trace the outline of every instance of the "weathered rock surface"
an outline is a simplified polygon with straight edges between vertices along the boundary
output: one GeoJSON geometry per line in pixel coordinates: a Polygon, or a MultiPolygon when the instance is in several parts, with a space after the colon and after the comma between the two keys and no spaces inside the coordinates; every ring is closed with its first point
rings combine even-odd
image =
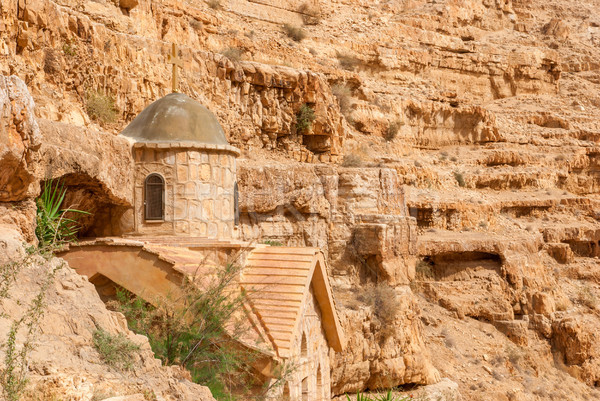
{"type": "Polygon", "coordinates": [[[34,102],[24,82],[14,75],[9,77],[0,77],[0,108],[1,112],[0,119],[2,130],[0,138],[0,163],[2,167],[0,175],[0,202],[24,200],[32,192],[36,189],[30,189],[30,185],[34,182],[33,165],[36,151],[41,144],[38,124],[34,116],[34,102]]]}
{"type": "MultiPolygon", "coordinates": [[[[599,234],[600,141],[600,22],[597,2],[481,0],[380,2],[310,1],[314,14],[308,26],[303,1],[229,0],[212,9],[203,1],[26,0],[0,3],[0,72],[17,75],[27,83],[36,103],[35,114],[59,141],[62,126],[68,133],[61,145],[86,152],[86,161],[67,151],[58,151],[57,171],[73,178],[72,201],[110,214],[86,223],[86,233],[103,233],[100,222],[128,203],[125,175],[127,161],[120,144],[93,133],[99,129],[116,133],[146,105],[169,91],[171,65],[166,63],[171,41],[179,44],[183,63],[181,91],[203,102],[216,113],[231,142],[245,152],[239,172],[243,238],[322,247],[326,252],[337,298],[374,281],[392,283],[403,296],[402,313],[406,316],[389,342],[394,351],[377,344],[379,328],[365,305],[343,311],[354,348],[347,353],[348,370],[334,374],[338,391],[386,383],[426,382],[429,363],[457,383],[464,399],[535,400],[559,396],[566,399],[599,399],[600,395],[583,383],[597,383],[596,350],[589,336],[597,321],[595,300],[600,294],[599,234]],[[92,122],[86,111],[86,97],[91,90],[105,92],[114,97],[119,116],[116,123],[92,122]],[[300,134],[295,128],[296,114],[303,103],[313,106],[317,118],[311,129],[300,134]],[[302,25],[307,38],[295,43],[280,28],[281,24],[302,25]],[[554,359],[552,352],[569,356],[554,359]],[[114,151],[115,158],[99,156],[114,151]]],[[[0,205],[0,222],[18,227],[32,240],[35,205],[29,195],[0,205]]],[[[23,179],[34,170],[27,161],[23,179]]],[[[12,161],[14,153],[0,152],[12,161]]]]}
{"type": "MultiPolygon", "coordinates": [[[[162,367],[160,361],[155,359],[146,337],[136,335],[127,329],[127,322],[122,314],[108,311],[91,284],[85,277],[79,275],[60,259],[54,258],[48,261],[40,257],[33,257],[30,262],[22,265],[15,281],[10,283],[9,296],[0,302],[0,338],[5,338],[11,323],[25,314],[27,307],[38,292],[51,271],[58,268],[45,294],[45,305],[39,328],[34,336],[33,349],[30,353],[27,364],[29,379],[28,389],[21,400],[55,399],[76,400],[103,399],[121,395],[124,400],[142,400],[153,394],[157,400],[214,400],[207,388],[190,382],[188,373],[173,367],[162,367]],[[99,328],[113,335],[122,334],[141,347],[136,353],[132,371],[120,371],[105,364],[94,347],[92,337],[99,328]]],[[[22,238],[13,230],[2,231],[0,244],[6,251],[0,256],[0,263],[23,258],[22,238]]],[[[17,345],[22,344],[25,334],[23,329],[17,337],[17,345]]]]}

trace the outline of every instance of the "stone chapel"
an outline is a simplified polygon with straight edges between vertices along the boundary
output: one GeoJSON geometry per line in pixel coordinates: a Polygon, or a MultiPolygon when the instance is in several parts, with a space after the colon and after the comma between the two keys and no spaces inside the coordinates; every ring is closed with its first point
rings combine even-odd
{"type": "Polygon", "coordinates": [[[262,354],[261,365],[256,367],[267,385],[276,380],[276,368],[289,361],[296,366],[284,384],[275,388],[270,396],[274,399],[312,401],[331,400],[329,352],[343,350],[344,338],[336,311],[323,254],[318,248],[278,247],[238,241],[236,235],[238,195],[236,179],[236,159],[240,154],[239,150],[229,144],[216,116],[200,103],[183,94],[171,93],[147,106],[120,134],[129,139],[135,165],[132,190],[134,194],[133,220],[130,224],[130,232],[121,236],[83,239],[60,255],[74,268],[94,283],[101,297],[109,296],[117,285],[149,301],[177,289],[182,277],[210,274],[210,270],[223,265],[234,255],[238,255],[242,268],[236,285],[248,295],[243,310],[253,332],[245,345],[262,354]],[[256,339],[260,339],[261,347],[256,346],[256,339]]]}

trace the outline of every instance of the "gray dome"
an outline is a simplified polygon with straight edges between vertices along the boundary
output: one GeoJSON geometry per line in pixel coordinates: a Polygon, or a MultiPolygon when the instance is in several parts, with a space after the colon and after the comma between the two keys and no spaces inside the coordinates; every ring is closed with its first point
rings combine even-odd
{"type": "Polygon", "coordinates": [[[132,138],[137,142],[187,142],[207,144],[228,145],[224,131],[213,113],[200,103],[183,94],[177,93],[171,93],[149,105],[122,131],[121,135],[132,138]]]}

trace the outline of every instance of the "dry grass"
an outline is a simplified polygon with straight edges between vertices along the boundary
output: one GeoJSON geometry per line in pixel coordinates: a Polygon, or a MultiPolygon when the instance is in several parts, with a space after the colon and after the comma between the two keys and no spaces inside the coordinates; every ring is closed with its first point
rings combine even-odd
{"type": "Polygon", "coordinates": [[[465,187],[466,185],[466,184],[463,173],[459,172],[454,172],[454,177],[460,187],[465,187]]]}
{"type": "Polygon", "coordinates": [[[229,47],[221,51],[221,54],[226,57],[232,61],[237,62],[241,60],[243,52],[241,49],[233,47],[229,47]]]}
{"type": "Polygon", "coordinates": [[[218,10],[222,8],[222,5],[220,0],[208,0],[207,3],[207,4],[211,9],[218,10]]]}
{"type": "Polygon", "coordinates": [[[320,22],[322,17],[321,10],[316,6],[305,2],[298,8],[298,12],[302,14],[303,23],[306,25],[318,25],[320,22]]]}
{"type": "Polygon", "coordinates": [[[95,92],[89,92],[86,99],[86,110],[91,119],[105,124],[114,123],[117,118],[117,112],[114,99],[109,95],[102,92],[99,91],[95,92]]]}
{"type": "Polygon", "coordinates": [[[342,163],[343,168],[344,167],[359,167],[363,166],[364,162],[362,158],[359,155],[351,153],[352,154],[348,154],[344,155],[342,163]]]}
{"type": "Polygon", "coordinates": [[[423,260],[419,260],[421,261],[418,261],[415,267],[416,279],[422,281],[426,281],[434,279],[434,272],[431,264],[423,260]]]}
{"type": "Polygon", "coordinates": [[[343,69],[350,71],[354,71],[355,69],[363,64],[362,60],[354,56],[347,54],[337,53],[337,58],[340,65],[343,69]]]}
{"type": "Polygon", "coordinates": [[[395,331],[394,322],[398,315],[400,307],[400,303],[395,290],[386,283],[379,283],[375,285],[368,285],[357,295],[357,299],[372,308],[375,317],[381,325],[379,332],[384,340],[391,336],[395,331]]]}
{"type": "Polygon", "coordinates": [[[396,137],[402,125],[404,125],[405,124],[399,119],[389,123],[388,127],[384,136],[384,139],[389,142],[394,140],[396,137]]]}
{"type": "Polygon", "coordinates": [[[586,306],[591,309],[596,309],[598,302],[595,294],[592,288],[589,284],[585,284],[578,292],[578,299],[577,297],[579,303],[586,306]]]}
{"type": "Polygon", "coordinates": [[[283,27],[284,31],[285,32],[287,36],[294,40],[294,41],[299,42],[306,38],[306,33],[303,29],[302,27],[297,26],[285,23],[283,27]]]}
{"type": "Polygon", "coordinates": [[[333,94],[336,98],[340,107],[341,112],[347,119],[351,111],[352,101],[352,94],[351,90],[348,86],[341,84],[334,84],[331,89],[333,94]]]}

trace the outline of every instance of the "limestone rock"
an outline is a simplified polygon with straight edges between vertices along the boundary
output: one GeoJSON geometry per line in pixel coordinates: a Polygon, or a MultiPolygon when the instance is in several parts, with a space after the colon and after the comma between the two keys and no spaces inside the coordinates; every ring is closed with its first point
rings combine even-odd
{"type": "MultiPolygon", "coordinates": [[[[5,338],[10,322],[22,316],[31,300],[38,292],[42,283],[52,269],[58,269],[46,293],[44,313],[40,321],[40,331],[34,338],[34,347],[28,356],[29,382],[23,400],[36,400],[41,394],[46,400],[59,396],[66,399],[91,399],[96,394],[155,394],[158,399],[171,400],[214,400],[207,388],[188,381],[183,373],[172,367],[162,367],[160,361],[154,358],[147,339],[130,332],[123,314],[108,311],[91,283],[84,277],[79,275],[61,260],[56,258],[47,261],[40,257],[34,257],[30,263],[22,267],[16,280],[9,285],[9,297],[4,299],[0,307],[3,316],[0,320],[0,338],[5,338]],[[117,374],[103,362],[93,346],[92,335],[98,328],[113,334],[121,333],[141,347],[134,361],[134,370],[117,374]]],[[[2,232],[0,244],[20,244],[21,238],[8,237],[2,232]]],[[[127,400],[146,399],[142,396],[127,395],[127,400]]],[[[22,343],[23,337],[21,333],[17,338],[17,344],[22,343]]]]}
{"type": "Polygon", "coordinates": [[[428,385],[423,387],[421,391],[420,396],[424,397],[429,400],[434,401],[459,401],[463,399],[459,391],[459,387],[457,383],[447,378],[443,378],[439,383],[435,384],[428,385]]]}
{"type": "Polygon", "coordinates": [[[0,119],[3,132],[0,137],[0,202],[24,200],[28,195],[36,191],[35,187],[29,187],[36,182],[33,174],[36,152],[41,143],[40,131],[34,115],[34,102],[24,82],[16,76],[0,76],[0,119]]]}
{"type": "Polygon", "coordinates": [[[568,366],[576,369],[582,380],[591,385],[600,379],[599,361],[600,349],[598,345],[598,336],[600,332],[600,325],[597,320],[588,315],[575,315],[565,317],[555,321],[552,325],[552,344],[554,349],[560,352],[561,357],[564,358],[564,363],[568,366]]]}

